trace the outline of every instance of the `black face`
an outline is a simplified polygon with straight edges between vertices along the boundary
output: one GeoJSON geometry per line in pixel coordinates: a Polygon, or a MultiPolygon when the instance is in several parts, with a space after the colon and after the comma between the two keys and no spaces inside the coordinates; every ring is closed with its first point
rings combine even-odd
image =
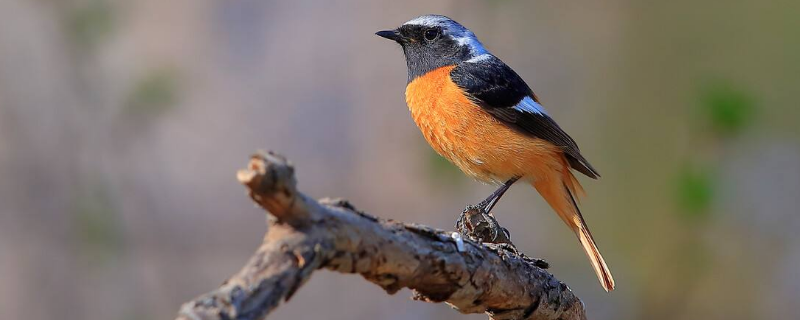
{"type": "Polygon", "coordinates": [[[380,36],[398,42],[403,48],[408,68],[409,82],[416,78],[440,67],[451,65],[455,65],[470,58],[470,51],[468,47],[462,46],[449,35],[445,34],[443,28],[438,26],[404,25],[395,30],[377,32],[376,34],[380,36]]]}

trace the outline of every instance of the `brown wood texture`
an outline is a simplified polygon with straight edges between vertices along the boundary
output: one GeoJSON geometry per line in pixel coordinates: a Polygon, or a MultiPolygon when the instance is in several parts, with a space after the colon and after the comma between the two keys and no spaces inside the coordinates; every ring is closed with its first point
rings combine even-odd
{"type": "Polygon", "coordinates": [[[486,313],[492,319],[548,319],[577,320],[586,318],[583,304],[566,285],[542,268],[547,263],[519,254],[509,241],[497,244],[481,243],[471,239],[481,235],[460,235],[423,226],[379,219],[359,211],[345,200],[313,200],[297,190],[293,167],[286,159],[273,153],[258,153],[252,157],[247,168],[239,171],[237,177],[247,188],[252,199],[270,213],[267,231],[262,244],[244,267],[218,288],[183,304],[176,319],[263,319],[283,301],[287,301],[310,277],[313,272],[323,268],[344,273],[357,273],[392,294],[403,288],[414,289],[414,299],[429,302],[444,302],[463,313],[486,313]]]}

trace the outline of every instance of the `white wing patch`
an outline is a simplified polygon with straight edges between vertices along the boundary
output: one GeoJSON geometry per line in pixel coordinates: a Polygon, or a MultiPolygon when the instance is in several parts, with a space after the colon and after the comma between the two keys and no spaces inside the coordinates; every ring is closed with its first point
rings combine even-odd
{"type": "Polygon", "coordinates": [[[514,106],[514,110],[515,109],[522,112],[533,113],[541,115],[547,115],[547,113],[543,107],[539,103],[534,101],[531,97],[527,96],[518,103],[518,104],[514,106]]]}

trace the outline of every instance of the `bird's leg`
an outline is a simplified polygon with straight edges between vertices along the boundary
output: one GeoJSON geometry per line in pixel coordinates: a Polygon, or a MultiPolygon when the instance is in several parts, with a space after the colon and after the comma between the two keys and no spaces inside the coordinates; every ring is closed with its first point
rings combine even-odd
{"type": "Polygon", "coordinates": [[[513,177],[507,181],[497,189],[488,197],[476,206],[484,210],[484,214],[490,214],[491,211],[496,204],[505,193],[515,182],[519,180],[519,177],[513,177]]]}
{"type": "MultiPolygon", "coordinates": [[[[464,230],[469,232],[464,234],[471,234],[475,235],[481,232],[476,232],[478,225],[484,223],[488,226],[489,232],[487,242],[495,242],[502,232],[506,236],[503,238],[507,239],[508,232],[499,226],[490,212],[499,200],[504,194],[520,177],[514,177],[507,181],[484,200],[475,206],[469,206],[460,216],[456,223],[456,228],[460,231],[464,230]],[[476,214],[480,214],[480,218],[475,223],[471,217],[476,214]],[[470,217],[465,216],[469,213],[470,217]]],[[[479,236],[477,238],[486,238],[479,236]]]]}

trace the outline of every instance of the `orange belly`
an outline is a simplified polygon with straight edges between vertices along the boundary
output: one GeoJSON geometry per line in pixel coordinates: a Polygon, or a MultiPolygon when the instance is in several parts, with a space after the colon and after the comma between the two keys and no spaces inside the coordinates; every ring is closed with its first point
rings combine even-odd
{"type": "Polygon", "coordinates": [[[536,180],[551,176],[555,172],[563,172],[565,168],[562,152],[558,147],[544,140],[524,135],[502,123],[466,97],[462,90],[451,80],[449,75],[454,66],[447,66],[435,70],[413,80],[406,88],[406,100],[414,120],[429,144],[441,155],[456,165],[466,174],[484,182],[501,183],[515,176],[528,180],[536,180]]]}

